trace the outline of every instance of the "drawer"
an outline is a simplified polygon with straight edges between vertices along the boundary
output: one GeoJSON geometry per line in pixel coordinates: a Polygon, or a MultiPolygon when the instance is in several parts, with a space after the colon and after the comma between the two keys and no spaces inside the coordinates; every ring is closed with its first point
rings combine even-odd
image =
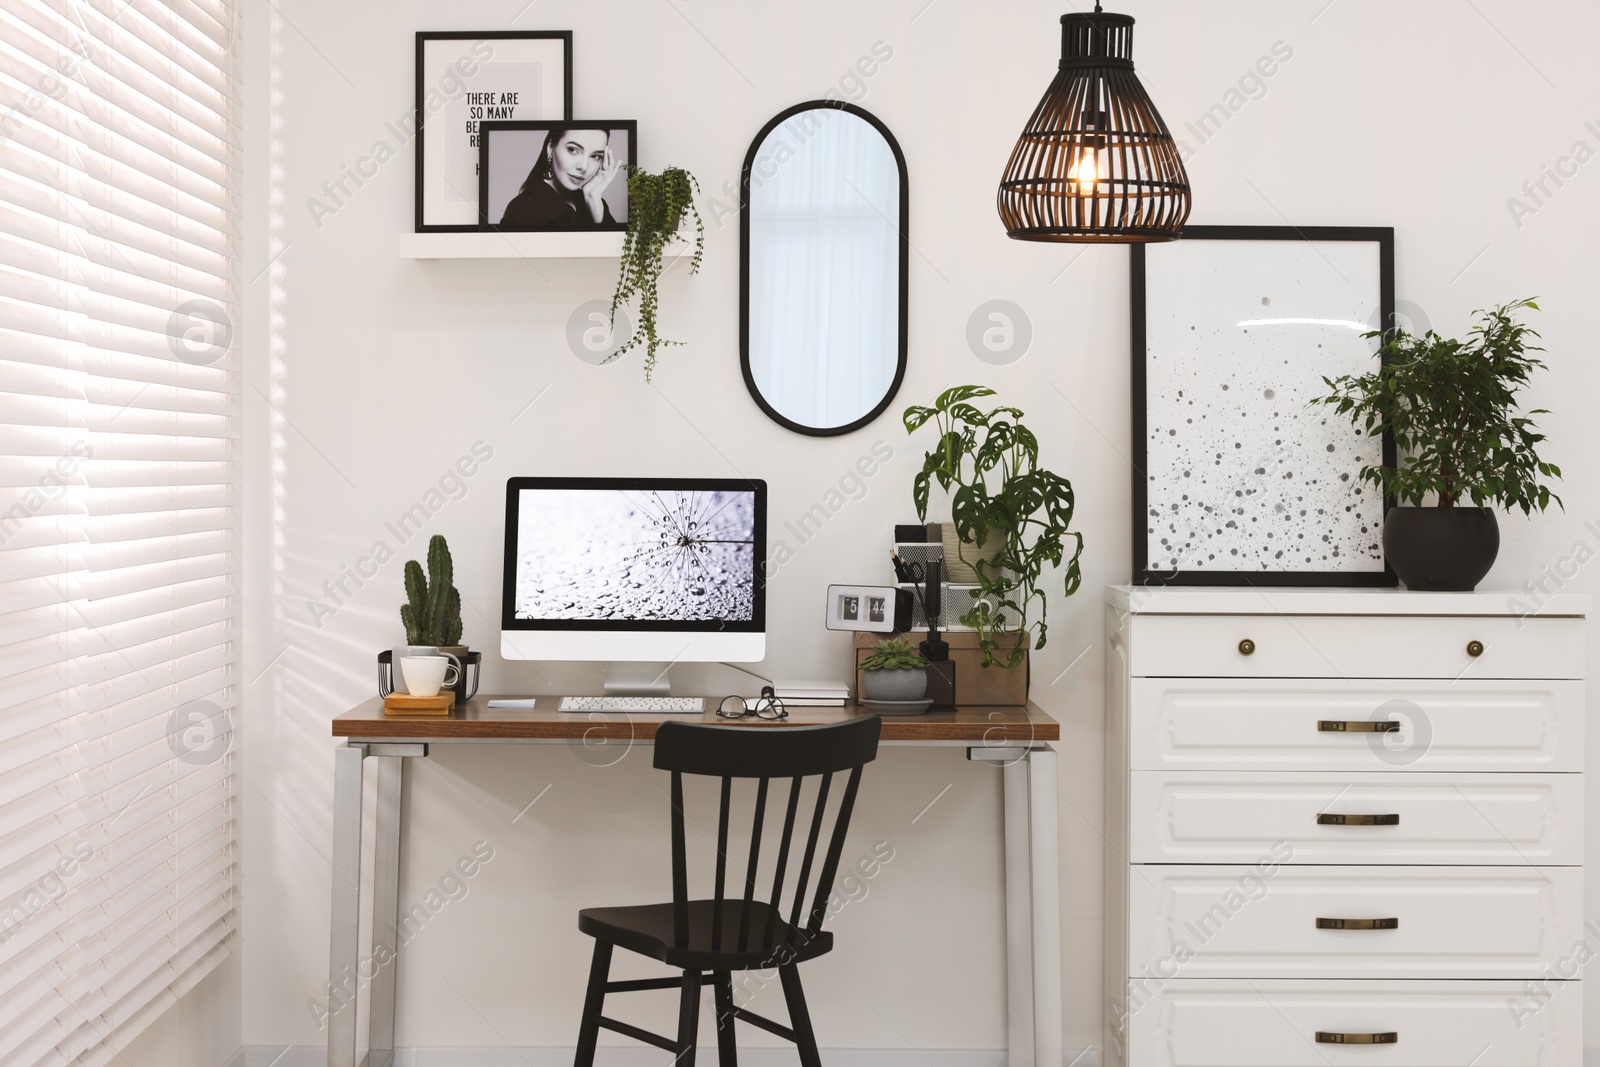
{"type": "Polygon", "coordinates": [[[1511,982],[1317,982],[1176,980],[1164,983],[1134,982],[1125,1019],[1126,1062],[1137,1067],[1537,1067],[1575,1067],[1582,1062],[1582,982],[1550,982],[1533,995],[1511,982]],[[1320,1043],[1318,1034],[1395,1034],[1393,1044],[1372,1045],[1320,1043]]]}
{"type": "Polygon", "coordinates": [[[1583,774],[1481,774],[1181,771],[1136,771],[1131,774],[1128,860],[1135,863],[1253,863],[1277,850],[1279,861],[1300,864],[1376,864],[1581,865],[1583,860],[1583,774]],[[1325,824],[1319,818],[1339,817],[1347,821],[1325,824]]]}
{"type": "Polygon", "coordinates": [[[1298,866],[1278,863],[1270,853],[1258,865],[1135,865],[1129,876],[1130,974],[1175,972],[1181,978],[1526,979],[1577,977],[1573,956],[1584,937],[1580,867],[1298,866]],[[1374,920],[1394,921],[1396,928],[1360,929],[1354,924],[1374,920]],[[1324,928],[1324,921],[1343,921],[1346,928],[1324,928]],[[1563,959],[1572,972],[1563,975],[1559,966],[1563,959]]]}
{"type": "Polygon", "coordinates": [[[1238,679],[1136,679],[1130,687],[1129,759],[1132,770],[1181,770],[1474,771],[1576,772],[1582,770],[1584,710],[1582,681],[1373,681],[1238,679]],[[1323,730],[1322,723],[1361,723],[1374,720],[1399,722],[1399,729],[1385,733],[1323,730]]]}
{"type": "Polygon", "coordinates": [[[1395,616],[1371,617],[1289,616],[1148,616],[1131,619],[1131,670],[1135,677],[1550,679],[1583,678],[1585,662],[1583,620],[1578,618],[1443,617],[1395,616]],[[1241,654],[1241,641],[1253,642],[1251,655],[1241,654]],[[1483,646],[1476,658],[1468,653],[1473,641],[1483,646]]]}

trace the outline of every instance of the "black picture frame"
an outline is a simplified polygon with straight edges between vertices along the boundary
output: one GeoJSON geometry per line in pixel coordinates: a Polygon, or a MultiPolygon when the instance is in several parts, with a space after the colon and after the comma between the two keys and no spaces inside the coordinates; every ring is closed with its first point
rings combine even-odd
{"type": "Polygon", "coordinates": [[[480,224],[483,229],[496,232],[622,232],[627,230],[627,213],[619,220],[608,223],[588,223],[575,220],[569,224],[530,226],[507,225],[493,221],[486,213],[490,200],[492,178],[494,134],[562,129],[595,129],[626,132],[627,149],[626,158],[620,161],[612,187],[621,189],[623,200],[627,204],[627,184],[628,168],[636,165],[638,156],[637,120],[605,119],[567,119],[562,120],[527,120],[485,121],[479,125],[479,150],[480,154],[478,199],[480,224]]]}
{"type": "Polygon", "coordinates": [[[764,125],[753,138],[741,168],[740,191],[740,226],[739,329],[741,370],[747,389],[758,407],[775,422],[794,433],[821,437],[845,435],[869,425],[889,407],[901,387],[906,370],[908,346],[909,224],[909,187],[906,160],[897,139],[883,122],[865,109],[841,100],[817,99],[796,104],[778,113],[764,125]],[[752,173],[759,151],[769,134],[793,115],[820,108],[847,112],[871,124],[889,146],[898,169],[900,197],[897,224],[899,241],[898,288],[898,346],[896,371],[883,399],[855,422],[831,427],[816,427],[795,422],[777,411],[762,394],[755,381],[750,362],[750,202],[752,173]]]}
{"type": "Polygon", "coordinates": [[[552,117],[558,120],[570,119],[573,111],[573,35],[571,30],[492,30],[488,31],[418,31],[415,35],[415,94],[414,117],[415,128],[414,231],[418,233],[453,233],[482,231],[484,227],[478,222],[448,223],[428,223],[425,218],[428,183],[426,165],[427,72],[426,67],[426,45],[432,41],[471,41],[552,40],[560,43],[563,58],[561,115],[552,117]]]}
{"type": "MultiPolygon", "coordinates": [[[[1147,371],[1148,335],[1147,248],[1139,243],[1130,248],[1132,514],[1133,584],[1141,585],[1295,587],[1395,587],[1399,580],[1386,561],[1381,571],[1150,570],[1148,532],[1150,504],[1147,371]]],[[[1386,331],[1395,327],[1395,232],[1392,227],[1296,226],[1234,226],[1196,225],[1183,228],[1182,241],[1242,241],[1365,242],[1378,246],[1378,317],[1386,331]]],[[[1393,436],[1385,430],[1381,443],[1382,462],[1391,467],[1397,462],[1393,436]]],[[[1392,496],[1383,497],[1383,515],[1395,505],[1392,496]]]]}

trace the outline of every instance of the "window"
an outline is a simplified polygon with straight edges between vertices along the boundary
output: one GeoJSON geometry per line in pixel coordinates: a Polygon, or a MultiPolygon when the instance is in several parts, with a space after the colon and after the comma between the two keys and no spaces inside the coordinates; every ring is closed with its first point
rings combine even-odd
{"type": "Polygon", "coordinates": [[[110,1063],[116,1049],[224,959],[234,919],[231,729],[237,660],[238,369],[233,347],[238,233],[232,0],[8,0],[0,12],[0,1062],[7,1064],[110,1063]]]}

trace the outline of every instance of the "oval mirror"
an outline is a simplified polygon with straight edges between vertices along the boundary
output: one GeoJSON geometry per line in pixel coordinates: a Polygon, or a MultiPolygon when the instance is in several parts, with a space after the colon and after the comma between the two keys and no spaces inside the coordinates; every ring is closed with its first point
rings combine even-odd
{"type": "Polygon", "coordinates": [[[843,102],[813,101],[794,106],[773,118],[754,139],[743,165],[741,191],[741,361],[746,384],[758,405],[775,421],[796,432],[818,436],[848,433],[870,422],[890,404],[904,376],[906,353],[908,177],[902,152],[884,124],[865,110],[843,102]]]}

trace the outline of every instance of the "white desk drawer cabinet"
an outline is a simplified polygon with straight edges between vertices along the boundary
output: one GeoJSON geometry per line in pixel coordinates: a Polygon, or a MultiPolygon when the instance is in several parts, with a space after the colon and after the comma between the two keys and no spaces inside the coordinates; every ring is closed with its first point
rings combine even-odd
{"type": "Polygon", "coordinates": [[[1447,681],[1312,679],[1221,680],[1209,678],[1151,679],[1132,678],[1132,769],[1328,770],[1579,771],[1583,753],[1583,682],[1571,680],[1541,681],[1479,679],[1447,681]]]}
{"type": "Polygon", "coordinates": [[[1538,979],[1551,972],[1584,938],[1580,868],[1405,866],[1268,866],[1143,866],[1130,883],[1130,960],[1133,974],[1160,973],[1164,961],[1181,961],[1183,978],[1397,978],[1538,979]]]}
{"type": "Polygon", "coordinates": [[[1531,997],[1517,982],[1399,981],[1338,982],[1199,980],[1169,983],[1136,1006],[1128,1020],[1128,1045],[1124,1062],[1150,1067],[1575,1067],[1582,1062],[1581,983],[1550,983],[1555,991],[1547,998],[1531,997]],[[1358,1039],[1378,1034],[1394,1040],[1385,1044],[1334,1043],[1335,1035],[1358,1039]]]}
{"type": "Polygon", "coordinates": [[[1582,775],[1576,774],[1437,774],[1421,772],[1135,771],[1130,774],[1130,862],[1142,864],[1201,863],[1256,864],[1269,855],[1292,864],[1501,864],[1580,865],[1584,823],[1582,775]]]}
{"type": "MultiPolygon", "coordinates": [[[[1189,617],[1142,615],[1133,619],[1133,669],[1138,677],[1344,678],[1574,678],[1583,676],[1583,620],[1571,618],[1465,617],[1430,619],[1426,627],[1417,627],[1414,617],[1366,617],[1354,625],[1348,617],[1259,615],[1213,617],[1206,626],[1195,627],[1189,617]]],[[[1504,613],[1504,596],[1491,609],[1486,596],[1486,609],[1504,613]]]]}
{"type": "Polygon", "coordinates": [[[1278,1067],[1370,1064],[1385,1067],[1565,1067],[1581,1060],[1582,974],[1573,954],[1587,938],[1582,917],[1585,597],[1556,596],[1537,617],[1518,617],[1503,594],[1426,594],[1389,590],[1119,589],[1107,595],[1106,1067],[1278,1067]]]}

